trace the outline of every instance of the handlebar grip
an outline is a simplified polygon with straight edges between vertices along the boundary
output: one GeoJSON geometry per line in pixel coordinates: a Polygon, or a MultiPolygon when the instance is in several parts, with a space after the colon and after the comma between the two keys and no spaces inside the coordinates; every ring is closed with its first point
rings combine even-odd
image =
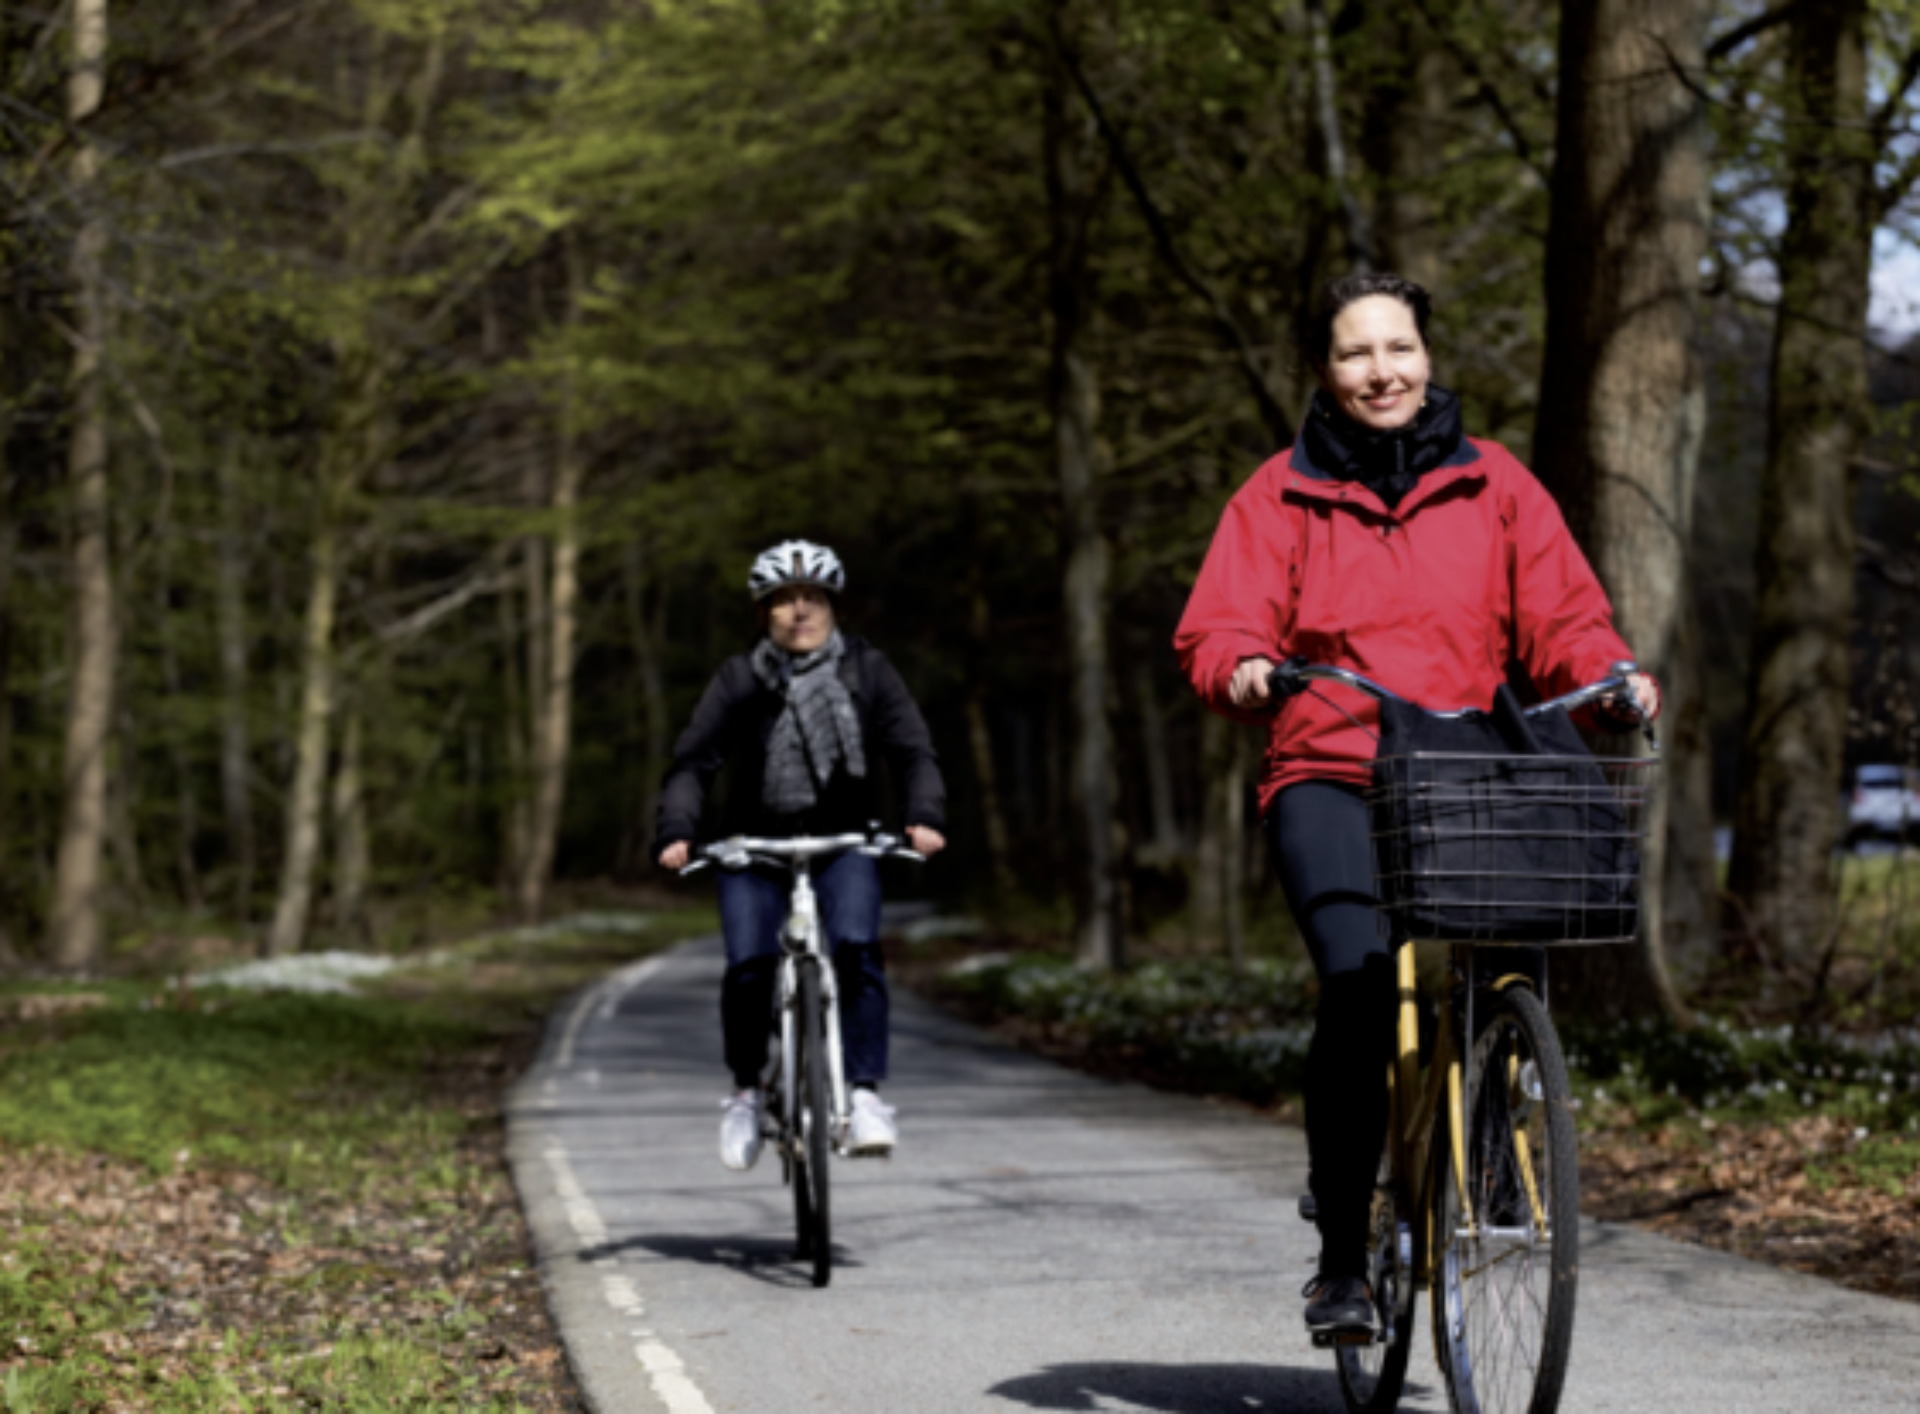
{"type": "Polygon", "coordinates": [[[1301,671],[1308,665],[1306,658],[1296,655],[1288,658],[1272,670],[1267,679],[1268,694],[1276,701],[1297,695],[1307,689],[1309,681],[1301,671]]]}

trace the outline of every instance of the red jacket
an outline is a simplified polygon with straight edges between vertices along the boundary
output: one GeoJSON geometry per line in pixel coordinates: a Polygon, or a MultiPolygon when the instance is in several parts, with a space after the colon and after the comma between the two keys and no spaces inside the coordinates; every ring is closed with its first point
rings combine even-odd
{"type": "MultiPolygon", "coordinates": [[[[1613,663],[1633,656],[1612,627],[1611,605],[1547,491],[1513,456],[1496,443],[1462,439],[1458,451],[1419,480],[1395,512],[1359,483],[1329,479],[1296,447],[1271,459],[1231,498],[1176,632],[1175,646],[1194,687],[1210,708],[1241,721],[1267,721],[1269,713],[1236,710],[1226,695],[1234,669],[1244,658],[1301,656],[1312,662],[1347,667],[1432,710],[1490,706],[1510,660],[1520,663],[1545,695],[1554,696],[1605,676],[1613,663]]],[[[1316,683],[1313,690],[1337,702],[1361,724],[1309,693],[1293,697],[1273,715],[1259,794],[1262,811],[1283,787],[1311,777],[1365,782],[1376,748],[1377,706],[1369,696],[1337,683],[1316,683]]]]}

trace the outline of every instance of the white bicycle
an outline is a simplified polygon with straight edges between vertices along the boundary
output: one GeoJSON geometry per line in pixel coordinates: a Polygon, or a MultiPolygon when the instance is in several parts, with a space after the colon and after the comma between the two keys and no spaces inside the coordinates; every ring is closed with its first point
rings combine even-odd
{"type": "Polygon", "coordinates": [[[846,1153],[850,1106],[842,1056],[837,980],[820,922],[811,876],[812,860],[850,850],[870,856],[924,860],[900,838],[874,829],[866,833],[775,839],[738,836],[700,847],[682,876],[713,866],[735,870],[763,864],[790,869],[793,879],[787,919],[783,927],[773,1015],[780,1044],[762,1080],[766,1132],[781,1160],[783,1181],[793,1188],[798,1260],[811,1262],[813,1286],[826,1287],[831,1275],[828,1152],[846,1153]]]}

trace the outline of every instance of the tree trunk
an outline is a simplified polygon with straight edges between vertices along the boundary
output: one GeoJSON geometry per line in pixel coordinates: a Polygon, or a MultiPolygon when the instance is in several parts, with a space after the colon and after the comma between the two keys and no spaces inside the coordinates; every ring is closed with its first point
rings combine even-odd
{"type": "Polygon", "coordinates": [[[1175,863],[1180,853],[1180,834],[1175,810],[1172,765],[1166,717],[1154,680],[1152,648],[1142,643],[1129,657],[1128,671],[1139,726],[1141,763],[1147,786],[1149,836],[1143,858],[1162,867],[1175,863]]]}
{"type": "MultiPolygon", "coordinates": [[[[121,754],[116,768],[107,774],[106,802],[108,854],[117,888],[116,898],[137,913],[145,911],[149,905],[149,893],[134,818],[134,802],[141,797],[138,753],[128,751],[121,754]]],[[[130,715],[123,708],[117,713],[116,730],[121,741],[132,742],[135,738],[130,715]]]]}
{"type": "Polygon", "coordinates": [[[370,869],[369,833],[365,802],[362,739],[363,708],[354,700],[342,712],[338,761],[334,773],[331,807],[334,829],[334,860],[332,872],[332,913],[335,930],[340,939],[365,942],[370,934],[365,907],[370,869]]]}
{"type": "Polygon", "coordinates": [[[1247,814],[1251,757],[1249,733],[1230,724],[1228,768],[1223,777],[1226,845],[1222,861],[1226,874],[1223,895],[1223,926],[1226,951],[1231,968],[1237,972],[1244,967],[1246,956],[1246,904],[1249,886],[1258,866],[1258,848],[1250,848],[1247,814]]]}
{"type": "MultiPolygon", "coordinates": [[[[199,912],[205,905],[194,849],[199,835],[199,802],[194,788],[195,778],[186,725],[177,719],[166,724],[166,747],[174,778],[176,819],[170,831],[181,896],[188,909],[199,912]]],[[[187,701],[187,688],[181,668],[172,621],[171,586],[173,578],[173,529],[169,518],[156,528],[158,571],[155,577],[153,604],[155,630],[167,692],[175,704],[187,701]]],[[[124,736],[131,741],[130,722],[123,727],[124,736]]]]}
{"type": "MultiPolygon", "coordinates": [[[[9,429],[0,421],[0,861],[8,860],[12,838],[14,713],[11,686],[15,638],[15,579],[19,536],[15,504],[16,482],[11,465],[7,464],[6,435],[9,429]]],[[[0,961],[12,952],[13,927],[21,896],[17,881],[6,877],[12,869],[0,870],[0,961]]]]}
{"type": "Polygon", "coordinates": [[[103,947],[100,901],[103,849],[108,828],[107,773],[112,722],[116,648],[109,538],[108,456],[102,374],[105,316],[102,262],[106,241],[105,223],[90,208],[101,158],[84,128],[100,106],[104,85],[108,10],[106,0],[72,0],[73,61],[68,90],[68,120],[81,134],[73,165],[73,195],[83,214],[72,253],[76,334],[73,368],[72,419],[68,459],[73,589],[71,679],[63,757],[64,800],[49,929],[50,953],[56,964],[75,968],[99,960],[103,947]]]}
{"type": "Polygon", "coordinates": [[[1375,226],[1379,256],[1385,267],[1438,294],[1447,275],[1442,253],[1441,209],[1435,193],[1436,179],[1443,175],[1433,160],[1435,137],[1449,121],[1450,87],[1458,69],[1430,27],[1406,6],[1379,10],[1368,35],[1386,66],[1370,89],[1364,149],[1378,180],[1375,226]]]}
{"type": "Polygon", "coordinates": [[[302,688],[295,734],[295,767],[293,783],[287,799],[281,881],[266,944],[268,956],[283,956],[300,950],[307,933],[322,835],[322,809],[333,701],[333,636],[339,576],[339,550],[332,498],[323,492],[315,509],[315,526],[310,548],[310,581],[303,637],[302,688]]]}
{"type": "Polygon", "coordinates": [[[498,596],[500,634],[503,650],[501,684],[505,721],[504,743],[507,773],[501,882],[503,889],[516,888],[529,847],[531,803],[527,786],[530,777],[527,687],[523,680],[521,633],[532,631],[516,617],[517,596],[509,591],[498,596]]]}
{"type": "Polygon", "coordinates": [[[670,759],[671,732],[665,675],[661,659],[664,637],[664,586],[659,586],[649,600],[646,568],[641,547],[629,540],[622,561],[622,582],[630,641],[635,661],[635,698],[642,706],[643,723],[640,782],[621,854],[623,870],[650,872],[653,822],[658,793],[670,759]]]}
{"type": "Polygon", "coordinates": [[[1347,239],[1346,264],[1355,271],[1371,271],[1378,262],[1369,216],[1353,190],[1339,110],[1339,94],[1325,0],[1307,0],[1306,6],[1312,55],[1315,120],[1319,133],[1328,182],[1341,211],[1347,239]]]}
{"type": "Polygon", "coordinates": [[[1200,822],[1196,832],[1190,879],[1191,916],[1195,942],[1220,947],[1236,970],[1244,961],[1246,814],[1249,731],[1209,711],[1201,719],[1200,757],[1203,783],[1200,822]]]}
{"type": "Polygon", "coordinates": [[[243,547],[239,468],[240,444],[237,437],[229,437],[218,464],[220,523],[216,592],[217,626],[222,689],[220,763],[222,802],[229,856],[234,868],[232,902],[235,917],[244,925],[251,916],[256,847],[250,788],[250,754],[247,700],[247,645],[245,607],[246,566],[243,547]]]}
{"type": "Polygon", "coordinates": [[[565,415],[550,503],[556,519],[552,544],[547,633],[533,635],[540,646],[530,665],[544,670],[544,677],[533,677],[533,783],[527,844],[522,860],[517,892],[520,915],[527,922],[539,921],[556,852],[570,748],[572,687],[577,630],[579,541],[577,503],[583,474],[567,411],[565,415]]]}
{"type": "Polygon", "coordinates": [[[1199,753],[1202,784],[1199,816],[1193,844],[1189,890],[1189,913],[1192,941],[1199,946],[1219,946],[1225,938],[1225,900],[1232,871],[1227,861],[1234,856],[1226,832],[1228,823],[1225,793],[1228,784],[1231,723],[1211,711],[1201,716],[1199,753]]]}
{"type": "MultiPolygon", "coordinates": [[[[1659,677],[1670,672],[1682,606],[1693,496],[1704,417],[1704,383],[1693,343],[1710,192],[1700,100],[1676,70],[1698,71],[1703,63],[1706,0],[1568,0],[1562,8],[1557,143],[1547,261],[1547,350],[1534,452],[1536,471],[1555,494],[1612,599],[1617,626],[1642,665],[1659,677]]],[[[1660,923],[1664,908],[1665,796],[1660,797],[1644,866],[1643,898],[1646,921],[1631,974],[1605,978],[1606,996],[1618,1004],[1637,991],[1680,1024],[1689,1018],[1668,974],[1660,923]]],[[[1573,959],[1571,972],[1612,971],[1604,956],[1573,959]]],[[[1585,999],[1600,995],[1601,977],[1578,989],[1585,999]]]]}
{"type": "Polygon", "coordinates": [[[1866,133],[1866,0],[1806,0],[1791,18],[1787,52],[1787,225],[1778,260],[1780,295],[1773,348],[1767,460],[1762,483],[1749,694],[1729,885],[1742,955],[1807,960],[1823,933],[1830,903],[1830,856],[1839,832],[1838,803],[1848,715],[1855,588],[1854,469],[1869,413],[1864,341],[1874,223],[1872,144],[1866,133]]]}
{"type": "Polygon", "coordinates": [[[1017,891],[1018,884],[1012,861],[1012,849],[998,777],[988,719],[986,689],[987,664],[991,650],[991,607],[978,571],[978,555],[970,560],[969,593],[969,637],[970,669],[966,678],[965,701],[970,752],[977,788],[978,808],[987,845],[995,896],[1003,907],[1017,891]]]}
{"type": "Polygon", "coordinates": [[[1114,969],[1123,963],[1119,861],[1115,838],[1118,798],[1112,730],[1108,715],[1109,657],[1106,629],[1110,558],[1099,515],[1102,452],[1097,442],[1098,392],[1087,346],[1091,282],[1088,238],[1095,200],[1081,123],[1074,121],[1071,77],[1062,54],[1065,0],[1055,0],[1052,9],[1055,45],[1045,98],[1046,173],[1051,231],[1050,308],[1052,328],[1049,390],[1055,471],[1061,494],[1060,530],[1071,749],[1069,782],[1076,950],[1083,966],[1114,969]]]}
{"type": "Polygon", "coordinates": [[[1688,592],[1665,691],[1664,748],[1668,810],[1666,843],[1663,935],[1668,955],[1677,968],[1697,968],[1716,951],[1719,911],[1712,797],[1712,749],[1699,616],[1694,594],[1688,592]]]}

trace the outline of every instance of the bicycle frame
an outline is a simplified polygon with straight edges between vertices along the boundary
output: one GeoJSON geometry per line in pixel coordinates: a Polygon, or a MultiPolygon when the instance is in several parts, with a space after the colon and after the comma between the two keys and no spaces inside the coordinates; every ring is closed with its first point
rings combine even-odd
{"type": "Polygon", "coordinates": [[[843,1058],[837,975],[822,937],[817,897],[810,878],[813,859],[853,849],[875,858],[923,859],[894,836],[881,833],[876,827],[863,834],[775,839],[736,837],[708,846],[682,872],[687,874],[714,864],[733,870],[758,862],[787,868],[793,876],[788,915],[780,935],[781,955],[776,984],[779,1044],[763,1078],[763,1091],[779,1095],[779,1146],[785,1160],[797,1160],[802,1137],[792,1118],[798,1113],[797,1036],[796,1026],[800,997],[798,963],[809,956],[817,962],[824,1010],[824,1044],[831,1114],[829,1138],[836,1152],[843,1152],[851,1111],[843,1058]]]}
{"type": "MultiPolygon", "coordinates": [[[[1466,1209],[1460,1216],[1468,1236],[1481,1234],[1466,1176],[1464,1096],[1468,1088],[1470,1057],[1462,1048],[1449,998],[1441,998],[1433,1051],[1423,1081],[1419,1046],[1418,985],[1414,943],[1406,943],[1396,950],[1398,1001],[1395,1056],[1390,1076],[1389,1133],[1393,1171],[1405,1186],[1409,1211],[1421,1217],[1414,1225],[1413,1287],[1430,1286],[1432,1257],[1448,1236],[1431,1230],[1433,1188],[1440,1171],[1429,1150],[1441,1104],[1446,1106],[1449,1151],[1442,1160],[1451,1165],[1455,1190],[1466,1209]]],[[[1526,1135],[1518,1131],[1514,1137],[1534,1229],[1546,1232],[1543,1206],[1526,1135]]],[[[1467,992],[1467,1028],[1472,1026],[1472,948],[1455,943],[1450,950],[1452,967],[1467,992]]],[[[1498,977],[1491,985],[1495,992],[1528,980],[1519,973],[1498,977]]]]}
{"type": "Polygon", "coordinates": [[[793,876],[788,917],[781,934],[782,956],[778,972],[779,1048],[769,1070],[778,1071],[784,1142],[791,1151],[801,1140],[790,1118],[798,1113],[797,1034],[799,999],[798,961],[807,956],[818,961],[825,1021],[824,1034],[832,1128],[830,1138],[838,1151],[849,1123],[850,1106],[844,1074],[836,973],[822,944],[817,899],[811,883],[809,858],[801,855],[790,860],[793,876]]]}

